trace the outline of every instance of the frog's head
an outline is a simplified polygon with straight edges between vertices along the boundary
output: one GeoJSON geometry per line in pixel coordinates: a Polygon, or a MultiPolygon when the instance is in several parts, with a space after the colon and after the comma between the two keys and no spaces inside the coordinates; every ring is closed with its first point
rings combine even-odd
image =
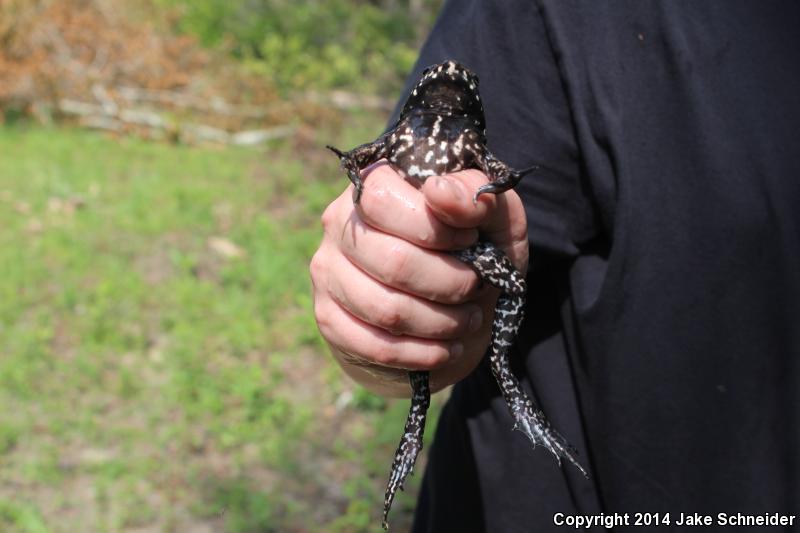
{"type": "Polygon", "coordinates": [[[427,111],[453,116],[464,116],[483,121],[483,109],[478,89],[479,81],[477,76],[467,68],[454,60],[448,60],[440,64],[430,66],[424,70],[421,78],[413,89],[404,106],[401,115],[403,117],[414,111],[427,111]]]}

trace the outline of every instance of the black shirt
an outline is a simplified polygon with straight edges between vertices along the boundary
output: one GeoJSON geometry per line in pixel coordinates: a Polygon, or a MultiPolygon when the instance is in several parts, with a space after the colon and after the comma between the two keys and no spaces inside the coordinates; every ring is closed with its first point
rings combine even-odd
{"type": "Polygon", "coordinates": [[[800,27],[800,4],[793,2],[601,2],[452,0],[446,4],[411,78],[417,79],[422,67],[452,57],[480,75],[490,149],[518,169],[538,162],[548,168],[525,177],[517,190],[526,204],[532,253],[528,315],[514,362],[555,426],[577,448],[593,479],[588,482],[570,465],[559,467],[547,450],[533,449],[521,433],[511,431],[512,422],[486,363],[454,388],[435,435],[415,522],[415,531],[536,532],[554,530],[554,514],[669,512],[673,529],[680,513],[800,513],[800,27]]]}

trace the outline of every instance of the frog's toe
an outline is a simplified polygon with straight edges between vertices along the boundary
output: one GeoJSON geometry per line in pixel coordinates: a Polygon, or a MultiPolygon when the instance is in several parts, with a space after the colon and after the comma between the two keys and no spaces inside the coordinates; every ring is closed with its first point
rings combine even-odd
{"type": "Polygon", "coordinates": [[[518,430],[525,434],[534,446],[541,445],[553,454],[560,467],[562,458],[567,460],[578,468],[583,475],[588,479],[589,477],[587,472],[577,460],[578,451],[565,440],[566,439],[557,432],[544,420],[538,420],[543,417],[537,417],[535,412],[521,413],[516,417],[514,429],[518,430]]]}
{"type": "Polygon", "coordinates": [[[327,150],[328,149],[338,156],[340,159],[345,157],[345,153],[331,145],[326,145],[327,150]]]}
{"type": "Polygon", "coordinates": [[[478,199],[480,195],[489,193],[496,194],[498,193],[497,188],[494,183],[488,183],[478,188],[473,197],[473,204],[477,206],[478,199]]]}
{"type": "Polygon", "coordinates": [[[363,185],[360,183],[355,183],[352,195],[352,199],[354,204],[359,204],[363,191],[363,185]]]}

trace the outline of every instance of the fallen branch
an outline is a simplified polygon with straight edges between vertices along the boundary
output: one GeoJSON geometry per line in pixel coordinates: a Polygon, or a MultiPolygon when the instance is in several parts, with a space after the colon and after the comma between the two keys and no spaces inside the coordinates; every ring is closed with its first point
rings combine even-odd
{"type": "Polygon", "coordinates": [[[341,90],[335,90],[327,92],[322,92],[310,91],[305,94],[305,99],[313,102],[331,106],[343,110],[350,110],[356,108],[370,109],[390,112],[394,110],[395,104],[394,100],[378,96],[354,93],[341,90]]]}
{"type": "Polygon", "coordinates": [[[115,88],[116,93],[123,99],[133,103],[150,103],[204,112],[211,112],[227,116],[249,119],[262,119],[268,116],[269,110],[259,106],[251,106],[233,105],[221,98],[215,97],[209,99],[174,91],[146,89],[134,87],[124,86],[115,88]]]}
{"type": "Polygon", "coordinates": [[[235,131],[231,132],[204,124],[187,124],[177,125],[155,112],[135,109],[121,109],[116,105],[102,105],[68,99],[60,99],[57,110],[66,115],[78,117],[80,125],[108,131],[120,132],[131,127],[143,129],[151,136],[163,137],[169,132],[178,131],[177,138],[182,142],[193,144],[210,142],[243,146],[256,146],[275,139],[291,136],[296,127],[289,125],[281,125],[270,128],[235,131]]]}

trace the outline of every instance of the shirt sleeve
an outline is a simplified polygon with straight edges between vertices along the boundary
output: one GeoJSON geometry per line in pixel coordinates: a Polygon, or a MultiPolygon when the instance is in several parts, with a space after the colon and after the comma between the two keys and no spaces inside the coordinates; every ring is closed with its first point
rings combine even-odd
{"type": "Polygon", "coordinates": [[[589,188],[584,182],[571,113],[555,55],[549,42],[546,27],[535,3],[527,1],[448,0],[423,48],[406,87],[406,96],[425,67],[449,59],[455,59],[473,70],[480,77],[480,88],[486,116],[489,148],[495,155],[515,168],[522,168],[535,164],[543,167],[525,176],[516,190],[526,205],[529,237],[532,246],[558,255],[577,256],[581,247],[593,239],[598,227],[589,188]]]}

